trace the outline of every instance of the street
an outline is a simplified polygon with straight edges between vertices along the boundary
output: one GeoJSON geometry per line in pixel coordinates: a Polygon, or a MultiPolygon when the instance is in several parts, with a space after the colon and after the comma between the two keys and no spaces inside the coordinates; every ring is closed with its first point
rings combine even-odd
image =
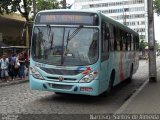
{"type": "MultiPolygon", "coordinates": [[[[144,83],[144,81],[148,79],[148,62],[144,60],[141,60],[140,63],[139,68],[137,72],[133,77],[133,79],[131,83],[125,82],[115,87],[112,93],[112,94],[105,96],[100,96],[96,97],[77,95],[57,95],[51,92],[38,91],[34,91],[29,89],[29,84],[27,83],[23,83],[4,87],[0,87],[0,113],[3,114],[93,114],[102,114],[113,113],[118,109],[121,107],[121,106],[133,93],[137,89],[144,83]]],[[[158,58],[157,59],[157,68],[160,67],[160,57],[158,58]]]]}

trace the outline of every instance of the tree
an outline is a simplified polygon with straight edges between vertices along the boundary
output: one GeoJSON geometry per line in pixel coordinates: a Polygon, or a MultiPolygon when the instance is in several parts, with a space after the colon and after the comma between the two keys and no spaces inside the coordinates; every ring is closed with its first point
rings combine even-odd
{"type": "Polygon", "coordinates": [[[160,47],[160,45],[157,41],[156,39],[155,42],[155,48],[157,51],[160,47]]]}
{"type": "Polygon", "coordinates": [[[48,1],[42,0],[36,0],[37,11],[43,10],[56,9],[61,8],[59,6],[59,2],[56,1],[58,0],[46,0],[48,1]]]}
{"type": "MultiPolygon", "coordinates": [[[[29,25],[31,24],[29,24],[32,19],[29,18],[29,14],[32,13],[33,0],[0,0],[0,14],[8,14],[10,13],[19,11],[22,16],[26,19],[26,23],[25,23],[23,31],[23,38],[25,42],[26,40],[26,46],[29,46],[29,41],[31,40],[29,40],[31,33],[30,35],[29,25]]],[[[58,0],[38,0],[36,1],[37,0],[33,1],[38,5],[35,5],[39,8],[37,8],[38,12],[39,10],[52,9],[58,8],[59,4],[57,1],[58,0]]]]}
{"type": "Polygon", "coordinates": [[[19,11],[21,14],[26,20],[27,21],[29,21],[29,14],[31,10],[32,2],[32,0],[0,0],[0,13],[2,14],[6,13],[4,14],[8,14],[10,13],[19,11]]]}
{"type": "MultiPolygon", "coordinates": [[[[32,8],[31,10],[32,6],[32,0],[0,0],[0,14],[8,14],[10,13],[19,11],[24,18],[25,16],[25,18],[27,22],[31,19],[29,19],[29,15],[32,11],[31,12],[32,8]]],[[[36,4],[37,8],[38,11],[42,10],[51,9],[55,9],[59,8],[59,2],[58,4],[57,0],[36,0],[36,4]]]]}
{"type": "Polygon", "coordinates": [[[160,15],[160,0],[155,0],[154,3],[154,8],[158,16],[160,15]]]}
{"type": "Polygon", "coordinates": [[[140,40],[140,50],[142,57],[145,56],[146,52],[145,54],[145,49],[148,45],[148,43],[144,40],[140,40]]]}
{"type": "Polygon", "coordinates": [[[140,51],[143,51],[146,47],[147,45],[148,47],[148,43],[144,40],[141,40],[140,43],[140,51]]]}

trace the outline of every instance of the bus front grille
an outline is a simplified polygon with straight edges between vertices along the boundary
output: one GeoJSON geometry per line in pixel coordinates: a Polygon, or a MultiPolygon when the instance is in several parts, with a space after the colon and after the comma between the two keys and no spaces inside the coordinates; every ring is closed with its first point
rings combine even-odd
{"type": "Polygon", "coordinates": [[[46,73],[60,75],[75,75],[79,74],[83,72],[82,70],[69,70],[57,69],[45,68],[41,67],[40,69],[46,72],[46,73]]]}
{"type": "MultiPolygon", "coordinates": [[[[70,78],[65,78],[62,80],[67,81],[76,81],[78,79],[70,78]]],[[[59,77],[47,77],[47,79],[54,80],[59,80],[59,77]]]]}
{"type": "Polygon", "coordinates": [[[49,87],[57,89],[64,89],[68,90],[72,88],[74,86],[72,85],[63,85],[50,83],[49,84],[48,83],[49,87]]]}

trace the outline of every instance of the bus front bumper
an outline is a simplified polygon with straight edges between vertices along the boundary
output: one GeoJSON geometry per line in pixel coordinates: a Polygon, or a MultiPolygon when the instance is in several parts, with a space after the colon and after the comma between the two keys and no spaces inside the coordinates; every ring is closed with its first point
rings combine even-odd
{"type": "Polygon", "coordinates": [[[61,93],[77,94],[88,95],[95,96],[99,95],[99,90],[98,92],[99,84],[99,80],[94,80],[89,83],[73,83],[61,82],[57,82],[42,80],[36,79],[31,76],[29,76],[30,84],[30,88],[33,90],[38,90],[49,91],[61,93]]]}

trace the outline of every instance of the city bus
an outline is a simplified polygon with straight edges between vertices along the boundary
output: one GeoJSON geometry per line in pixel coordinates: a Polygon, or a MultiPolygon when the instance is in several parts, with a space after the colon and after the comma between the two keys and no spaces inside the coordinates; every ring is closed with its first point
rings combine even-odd
{"type": "Polygon", "coordinates": [[[100,12],[96,11],[74,10],[48,10],[44,11],[40,11],[36,16],[34,21],[31,41],[30,58],[30,65],[29,80],[30,88],[33,90],[51,91],[57,94],[65,93],[70,94],[77,94],[95,96],[101,95],[101,94],[111,90],[114,86],[127,79],[132,79],[132,75],[137,71],[139,64],[139,36],[136,32],[124,25],[106,16],[100,12]]]}

